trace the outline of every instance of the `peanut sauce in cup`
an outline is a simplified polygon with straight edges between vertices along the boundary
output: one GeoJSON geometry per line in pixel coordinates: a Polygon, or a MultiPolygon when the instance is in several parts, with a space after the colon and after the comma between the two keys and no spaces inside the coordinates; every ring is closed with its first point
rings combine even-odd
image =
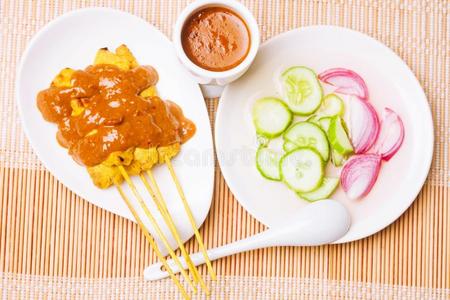
{"type": "Polygon", "coordinates": [[[182,29],[181,36],[181,41],[183,49],[190,60],[198,66],[209,71],[220,72],[232,69],[242,63],[247,56],[249,52],[251,44],[251,36],[246,23],[240,16],[228,8],[218,6],[216,7],[206,7],[196,12],[187,19],[182,29]]]}
{"type": "Polygon", "coordinates": [[[258,24],[252,13],[242,3],[232,0],[195,0],[184,8],[179,15],[175,24],[172,38],[175,52],[182,66],[192,75],[192,79],[197,82],[206,98],[212,98],[220,96],[224,86],[240,78],[249,68],[255,59],[260,45],[260,33],[258,24]]]}

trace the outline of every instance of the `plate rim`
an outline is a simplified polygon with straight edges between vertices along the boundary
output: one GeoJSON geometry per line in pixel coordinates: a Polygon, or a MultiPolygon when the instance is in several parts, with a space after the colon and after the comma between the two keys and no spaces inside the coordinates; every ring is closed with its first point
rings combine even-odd
{"type": "MultiPolygon", "coordinates": [[[[46,170],[63,185],[72,192],[84,200],[113,214],[130,220],[136,222],[135,218],[131,215],[127,213],[123,214],[112,210],[100,203],[94,203],[80,195],[60,180],[52,170],[48,166],[47,161],[43,161],[40,156],[36,146],[32,139],[30,138],[31,134],[24,120],[24,114],[22,105],[20,103],[21,94],[19,84],[22,76],[21,74],[24,68],[26,60],[30,54],[34,45],[39,39],[43,35],[49,30],[66,19],[78,14],[82,14],[87,12],[98,13],[112,13],[125,15],[129,18],[133,18],[146,25],[151,30],[169,43],[173,42],[160,30],[155,26],[146,20],[129,12],[118,9],[106,7],[100,7],[92,6],[79,9],[71,10],[60,15],[45,24],[37,31],[33,35],[27,43],[25,48],[22,53],[18,64],[15,71],[14,90],[15,104],[18,110],[22,129],[33,151],[46,170]]],[[[209,171],[212,177],[211,184],[207,185],[208,203],[204,207],[195,218],[197,222],[197,226],[201,227],[205,221],[210,211],[213,199],[215,172],[215,167],[213,163],[209,171]]],[[[209,126],[207,139],[213,148],[214,140],[211,127],[209,126]]],[[[199,85],[194,81],[198,95],[204,99],[199,85]]],[[[203,110],[209,120],[208,110],[204,101],[203,110]]],[[[187,239],[195,235],[193,233],[187,239]]],[[[213,152],[213,149],[207,151],[213,152]]]]}
{"type": "MultiPolygon", "coordinates": [[[[417,188],[410,192],[411,197],[408,201],[404,201],[403,205],[399,206],[398,213],[394,213],[395,216],[385,222],[380,222],[381,225],[361,233],[354,234],[348,238],[348,233],[340,239],[331,244],[340,244],[359,240],[370,236],[384,229],[393,223],[404,214],[416,199],[423,187],[430,171],[434,152],[435,132],[433,118],[430,105],[422,86],[414,73],[402,58],[390,48],[380,41],[366,34],[346,27],[331,25],[312,25],[295,28],[272,37],[260,45],[258,52],[276,42],[279,38],[300,32],[315,30],[322,30],[343,31],[363,38],[375,44],[382,49],[390,53],[398,62],[400,67],[404,69],[409,74],[410,78],[419,89],[420,93],[418,96],[422,99],[426,108],[426,112],[424,112],[424,119],[430,133],[426,142],[429,146],[424,154],[425,165],[424,172],[416,180],[418,183],[417,188]]],[[[214,131],[214,139],[219,167],[230,190],[237,200],[251,216],[266,226],[268,225],[257,218],[253,211],[249,210],[249,205],[244,201],[239,201],[242,195],[234,186],[228,173],[227,168],[223,168],[224,162],[224,158],[221,154],[220,147],[219,127],[225,121],[221,119],[227,118],[223,114],[223,100],[227,95],[230,86],[227,84],[219,100],[216,116],[214,131]]]]}

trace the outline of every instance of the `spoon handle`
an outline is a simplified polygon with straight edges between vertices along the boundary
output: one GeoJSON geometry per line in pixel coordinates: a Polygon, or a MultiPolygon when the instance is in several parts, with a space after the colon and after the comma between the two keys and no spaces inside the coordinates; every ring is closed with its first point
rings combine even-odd
{"type": "MultiPolygon", "coordinates": [[[[243,252],[277,245],[273,237],[272,231],[269,229],[263,232],[238,241],[222,246],[207,250],[209,259],[212,261],[224,257],[243,252]]],[[[162,264],[159,262],[147,267],[144,271],[144,279],[149,280],[158,280],[169,276],[167,272],[162,270],[162,264]]],[[[205,263],[205,261],[202,252],[198,252],[190,255],[190,256],[195,266],[197,266],[205,263]]],[[[166,261],[174,273],[178,273],[180,271],[172,259],[166,261]]],[[[187,265],[183,257],[179,257],[184,269],[187,269],[187,265]]]]}

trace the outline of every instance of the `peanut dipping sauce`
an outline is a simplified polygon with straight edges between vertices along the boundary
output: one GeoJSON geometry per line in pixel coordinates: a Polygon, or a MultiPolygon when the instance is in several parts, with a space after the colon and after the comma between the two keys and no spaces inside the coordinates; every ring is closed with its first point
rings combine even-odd
{"type": "Polygon", "coordinates": [[[147,98],[139,96],[140,92],[149,87],[155,85],[158,80],[158,74],[152,67],[144,66],[139,66],[127,71],[121,70],[116,65],[92,65],[83,70],[76,70],[71,79],[72,87],[51,87],[40,92],[37,97],[37,105],[45,120],[58,124],[57,139],[61,146],[67,148],[75,161],[86,166],[94,166],[104,161],[114,151],[124,151],[133,147],[147,148],[185,142],[194,135],[196,129],[193,122],[185,118],[179,106],[172,102],[163,100],[156,96],[147,98]],[[73,101],[83,109],[80,115],[73,116],[73,101]]]}
{"type": "Polygon", "coordinates": [[[232,11],[224,7],[208,7],[193,14],[186,22],[183,28],[181,37],[183,49],[190,60],[195,64],[204,69],[212,71],[225,71],[234,68],[244,60],[248,54],[251,40],[249,31],[246,24],[242,18],[232,11]]]}

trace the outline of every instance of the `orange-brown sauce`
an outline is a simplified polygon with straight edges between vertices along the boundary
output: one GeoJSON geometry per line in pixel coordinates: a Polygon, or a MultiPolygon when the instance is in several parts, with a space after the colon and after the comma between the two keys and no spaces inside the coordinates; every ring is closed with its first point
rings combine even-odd
{"type": "Polygon", "coordinates": [[[82,165],[91,166],[101,163],[114,151],[123,151],[129,148],[136,147],[146,148],[158,146],[165,146],[177,143],[183,143],[193,136],[196,130],[194,123],[184,117],[182,111],[175,103],[163,100],[157,97],[144,98],[138,95],[143,90],[156,84],[159,75],[152,67],[140,66],[125,72],[114,65],[95,65],[75,72],[72,76],[72,88],[51,87],[40,92],[37,97],[37,105],[45,119],[58,125],[57,140],[63,147],[67,148],[74,159],[82,165]],[[75,100],[85,109],[79,116],[73,116],[71,102],[75,100]]]}
{"type": "Polygon", "coordinates": [[[229,9],[222,7],[208,7],[197,12],[190,17],[186,22],[182,31],[182,45],[185,52],[191,61],[202,68],[212,71],[223,71],[231,69],[240,64],[245,58],[249,52],[251,39],[249,31],[246,24],[241,17],[229,9]]]}

